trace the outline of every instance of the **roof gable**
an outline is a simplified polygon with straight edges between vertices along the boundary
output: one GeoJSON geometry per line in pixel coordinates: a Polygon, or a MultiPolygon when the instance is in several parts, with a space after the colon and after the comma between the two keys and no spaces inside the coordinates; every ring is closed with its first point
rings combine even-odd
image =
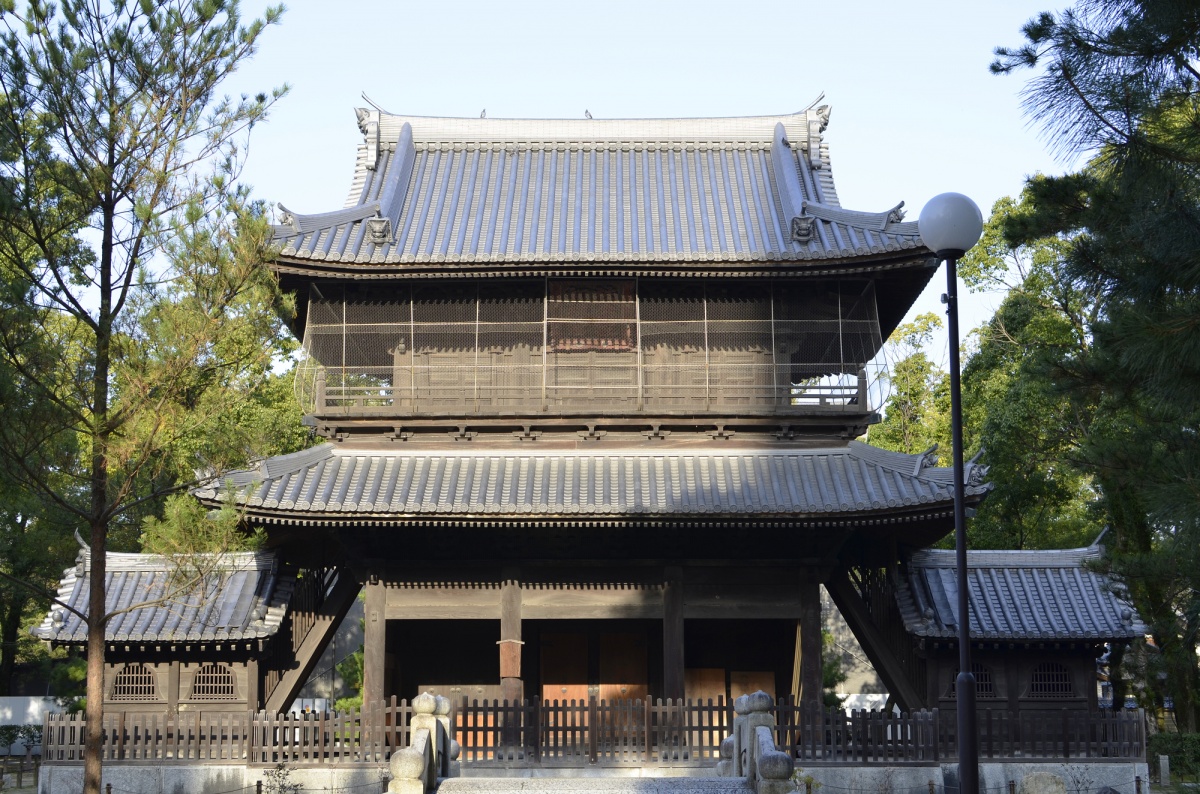
{"type": "MultiPolygon", "coordinates": [[[[218,555],[208,560],[204,576],[191,587],[180,588],[174,578],[176,566],[163,555],[110,553],[106,555],[106,612],[116,613],[106,625],[105,637],[108,642],[164,641],[213,642],[246,640],[271,636],[279,630],[293,587],[293,582],[277,573],[277,561],[273,553],[238,553],[218,555]]],[[[42,623],[31,631],[37,638],[56,643],[86,643],[87,627],[77,614],[59,606],[53,606],[42,623]]],[[[77,565],[65,570],[58,589],[57,599],[84,614],[88,611],[90,552],[81,551],[77,565]]]]}
{"type": "Polygon", "coordinates": [[[749,262],[841,260],[909,251],[924,256],[915,223],[904,223],[898,207],[884,212],[858,212],[841,209],[828,167],[828,153],[822,134],[829,117],[827,106],[790,115],[716,119],[564,120],[426,118],[359,110],[363,139],[346,208],[311,216],[285,210],[275,238],[283,246],[281,259],[362,265],[429,263],[634,262],[749,262]]]}
{"type": "MultiPolygon", "coordinates": [[[[1100,547],[1082,549],[968,552],[968,571],[971,637],[980,639],[1055,640],[1097,640],[1129,639],[1145,634],[1146,628],[1115,582],[1088,567],[1087,562],[1100,559],[1100,547]]],[[[958,583],[954,551],[924,550],[912,556],[895,595],[908,632],[917,636],[955,638],[958,631],[958,583]]]]}

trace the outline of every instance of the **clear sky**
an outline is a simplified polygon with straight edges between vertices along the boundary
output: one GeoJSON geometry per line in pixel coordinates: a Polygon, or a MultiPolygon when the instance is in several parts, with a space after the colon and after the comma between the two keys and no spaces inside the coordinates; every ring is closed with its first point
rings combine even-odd
{"type": "MultiPolygon", "coordinates": [[[[259,197],[307,214],[341,208],[348,190],[359,133],[353,109],[365,105],[362,93],[390,112],[419,115],[511,117],[580,118],[587,109],[596,118],[752,115],[797,112],[823,93],[833,112],[828,130],[832,169],[843,207],[878,212],[904,200],[913,220],[930,197],[950,189],[972,196],[986,213],[997,198],[1018,193],[1027,174],[1061,172],[1073,164],[1055,160],[1021,112],[1020,93],[1027,76],[996,77],[987,72],[995,46],[1021,44],[1020,26],[1037,13],[1063,5],[1051,0],[739,0],[592,0],[423,0],[292,0],[279,26],[265,32],[257,56],[228,83],[230,93],[262,90],[287,82],[293,89],[253,135],[245,176],[259,197]]],[[[1000,298],[980,295],[964,301],[964,330],[984,322],[1000,298]]],[[[913,311],[938,311],[945,276],[939,274],[913,311]]],[[[245,14],[260,14],[266,3],[246,2],[245,14]]]]}

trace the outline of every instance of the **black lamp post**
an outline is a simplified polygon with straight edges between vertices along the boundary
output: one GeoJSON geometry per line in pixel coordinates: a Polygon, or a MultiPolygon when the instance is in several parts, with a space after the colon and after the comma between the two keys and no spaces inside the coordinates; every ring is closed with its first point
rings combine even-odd
{"type": "Polygon", "coordinates": [[[944,193],[933,198],[924,206],[919,219],[919,229],[923,243],[947,264],[947,293],[941,297],[947,308],[948,321],[955,535],[958,589],[958,620],[959,672],[956,681],[959,770],[959,794],[979,794],[978,744],[976,713],[976,686],[970,658],[969,595],[967,576],[967,554],[959,347],[960,338],[957,302],[957,260],[980,239],[983,223],[981,212],[971,199],[959,193],[944,193]]]}

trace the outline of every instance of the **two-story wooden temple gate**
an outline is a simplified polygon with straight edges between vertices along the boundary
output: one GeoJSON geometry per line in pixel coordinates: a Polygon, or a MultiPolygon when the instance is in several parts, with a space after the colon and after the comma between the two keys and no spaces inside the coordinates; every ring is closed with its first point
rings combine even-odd
{"type": "MultiPolygon", "coordinates": [[[[1129,643],[1145,629],[1105,578],[1086,563],[1101,550],[974,553],[966,583],[952,577],[945,553],[927,550],[953,526],[952,474],[931,450],[906,455],[857,441],[879,417],[867,369],[933,275],[937,262],[899,206],[869,213],[840,206],[825,140],[828,106],[783,115],[740,118],[608,120],[447,119],[358,111],[362,140],[344,208],[310,215],[281,209],[272,269],[298,306],[290,328],[303,346],[296,387],[305,422],[324,443],[213,478],[192,493],[207,507],[237,505],[246,529],[268,537],[265,550],[213,561],[218,575],[168,610],[140,609],[171,581],[171,560],[153,555],[108,555],[105,693],[107,752],[117,764],[132,755],[172,763],[215,753],[257,764],[296,757],[303,763],[376,763],[403,740],[404,701],[361,714],[284,717],[359,592],[364,590],[363,697],[368,704],[430,692],[453,699],[466,764],[709,764],[729,720],[727,698],[760,689],[815,710],[822,701],[820,587],[825,586],[905,717],[811,715],[788,702],[777,707],[778,743],[811,763],[949,757],[951,722],[936,716],[950,705],[958,624],[967,619],[974,642],[985,751],[1089,757],[1139,744],[1107,733],[1129,719],[1096,711],[1095,662],[1105,643],[1129,643]],[[958,586],[970,589],[972,614],[956,615],[958,586]]],[[[45,642],[82,649],[90,557],[85,549],[58,589],[62,601],[34,631],[45,642]]],[[[975,459],[964,465],[969,506],[987,496],[986,465],[975,459]]],[[[66,763],[79,723],[54,717],[51,749],[66,763]]]]}

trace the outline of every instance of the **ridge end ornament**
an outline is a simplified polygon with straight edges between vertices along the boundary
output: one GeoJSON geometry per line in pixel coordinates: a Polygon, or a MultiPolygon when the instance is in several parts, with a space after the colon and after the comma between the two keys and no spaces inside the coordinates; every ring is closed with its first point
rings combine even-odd
{"type": "Polygon", "coordinates": [[[812,241],[815,236],[816,231],[815,226],[815,218],[808,215],[802,214],[791,219],[790,229],[792,241],[800,243],[807,243],[812,241]]]}
{"type": "Polygon", "coordinates": [[[378,215],[366,219],[367,227],[367,235],[370,242],[379,245],[386,244],[392,242],[392,230],[390,218],[385,217],[378,215]]]}

